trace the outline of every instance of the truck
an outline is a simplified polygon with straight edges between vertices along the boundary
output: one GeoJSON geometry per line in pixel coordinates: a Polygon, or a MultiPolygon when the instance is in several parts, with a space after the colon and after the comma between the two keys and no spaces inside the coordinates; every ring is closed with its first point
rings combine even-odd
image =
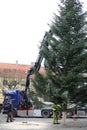
{"type": "Polygon", "coordinates": [[[47,107],[39,109],[34,108],[34,105],[31,99],[30,102],[26,102],[25,94],[24,91],[18,90],[6,90],[5,92],[4,90],[3,96],[4,94],[4,99],[3,103],[4,109],[3,114],[6,114],[7,113],[7,109],[8,103],[11,99],[13,106],[13,115],[14,117],[21,116],[25,116],[27,115],[29,117],[43,117],[47,118],[52,116],[52,107],[47,107]]]}
{"type": "MultiPolygon", "coordinates": [[[[42,53],[40,52],[42,51],[40,51],[36,61],[32,67],[27,71],[25,86],[25,90],[24,91],[18,90],[8,90],[4,91],[3,96],[4,94],[3,109],[4,107],[3,112],[4,113],[6,113],[7,109],[7,107],[6,107],[9,100],[11,99],[14,107],[13,114],[15,116],[20,115],[18,116],[23,115],[32,116],[47,117],[51,117],[52,113],[52,108],[50,107],[43,108],[38,110],[36,109],[34,109],[34,107],[29,96],[29,92],[30,80],[30,76],[34,74],[35,71],[39,71],[40,69],[43,58],[44,58],[42,53]]],[[[51,30],[47,31],[49,32],[46,32],[43,38],[42,43],[40,47],[40,50],[44,49],[43,48],[43,44],[47,46],[47,47],[49,46],[49,42],[48,42],[50,38],[53,34],[51,30]]]]}

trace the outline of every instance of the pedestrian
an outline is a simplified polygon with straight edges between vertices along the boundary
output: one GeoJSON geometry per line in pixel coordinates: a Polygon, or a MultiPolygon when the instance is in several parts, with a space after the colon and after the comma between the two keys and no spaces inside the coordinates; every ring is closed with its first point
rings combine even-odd
{"type": "Polygon", "coordinates": [[[10,122],[8,121],[12,122],[13,120],[13,108],[12,101],[10,100],[7,107],[7,118],[6,122],[10,122]]]}

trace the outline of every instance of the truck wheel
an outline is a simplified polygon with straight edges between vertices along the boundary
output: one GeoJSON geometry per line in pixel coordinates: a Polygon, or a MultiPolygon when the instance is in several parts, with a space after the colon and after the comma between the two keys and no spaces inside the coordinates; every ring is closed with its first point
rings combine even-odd
{"type": "Polygon", "coordinates": [[[50,116],[50,111],[46,110],[43,110],[41,113],[42,117],[45,118],[49,118],[50,116]]]}

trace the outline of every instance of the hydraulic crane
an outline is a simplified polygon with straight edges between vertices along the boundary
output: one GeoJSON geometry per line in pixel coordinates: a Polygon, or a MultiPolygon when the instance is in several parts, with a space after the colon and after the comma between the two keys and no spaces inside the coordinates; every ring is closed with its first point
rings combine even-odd
{"type": "MultiPolygon", "coordinates": [[[[26,104],[26,108],[30,107],[28,105],[30,101],[28,100],[30,100],[29,97],[29,89],[30,81],[30,77],[33,73],[34,74],[35,71],[39,71],[39,69],[40,69],[43,58],[44,58],[42,53],[40,52],[42,51],[40,51],[36,61],[34,65],[32,65],[34,66],[30,68],[27,72],[26,78],[25,91],[26,104]]],[[[40,49],[41,50],[43,46],[44,43],[48,48],[49,44],[48,41],[49,39],[53,34],[51,30],[48,31],[50,32],[46,32],[43,39],[40,49]]],[[[27,110],[27,116],[28,114],[28,108],[27,110]]]]}
{"type": "MultiPolygon", "coordinates": [[[[39,54],[35,63],[34,64],[27,72],[26,78],[25,89],[24,91],[18,90],[8,90],[4,92],[4,102],[3,100],[4,112],[2,113],[6,113],[7,111],[7,105],[9,101],[9,100],[13,100],[12,101],[14,108],[14,112],[13,112],[15,116],[18,115],[20,116],[22,111],[22,113],[26,113],[27,117],[29,115],[28,113],[30,109],[33,109],[32,104],[30,100],[29,93],[30,80],[30,76],[33,75],[36,71],[40,71],[38,70],[40,69],[43,58],[44,58],[42,53],[43,45],[46,45],[48,48],[49,44],[49,40],[52,35],[52,31],[50,29],[49,32],[46,32],[42,41],[42,45],[41,43],[39,54]]],[[[40,110],[41,116],[45,117],[49,117],[51,114],[52,108],[51,110],[49,109],[50,110],[46,109],[42,109],[44,110],[40,110]]],[[[33,116],[36,114],[35,111],[34,111],[32,115],[33,116]]]]}

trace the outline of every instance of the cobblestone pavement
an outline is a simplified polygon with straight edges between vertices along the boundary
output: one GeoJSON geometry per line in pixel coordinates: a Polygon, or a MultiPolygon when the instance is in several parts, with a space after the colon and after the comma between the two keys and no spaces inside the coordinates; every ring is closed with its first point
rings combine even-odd
{"type": "Polygon", "coordinates": [[[54,126],[52,118],[15,118],[13,122],[6,123],[6,115],[1,115],[0,113],[0,130],[46,130],[44,129],[48,130],[46,129],[51,130],[59,130],[57,129],[62,130],[87,130],[87,118],[71,119],[66,119],[66,123],[64,124],[62,120],[59,120],[59,124],[55,124],[54,126]]]}

